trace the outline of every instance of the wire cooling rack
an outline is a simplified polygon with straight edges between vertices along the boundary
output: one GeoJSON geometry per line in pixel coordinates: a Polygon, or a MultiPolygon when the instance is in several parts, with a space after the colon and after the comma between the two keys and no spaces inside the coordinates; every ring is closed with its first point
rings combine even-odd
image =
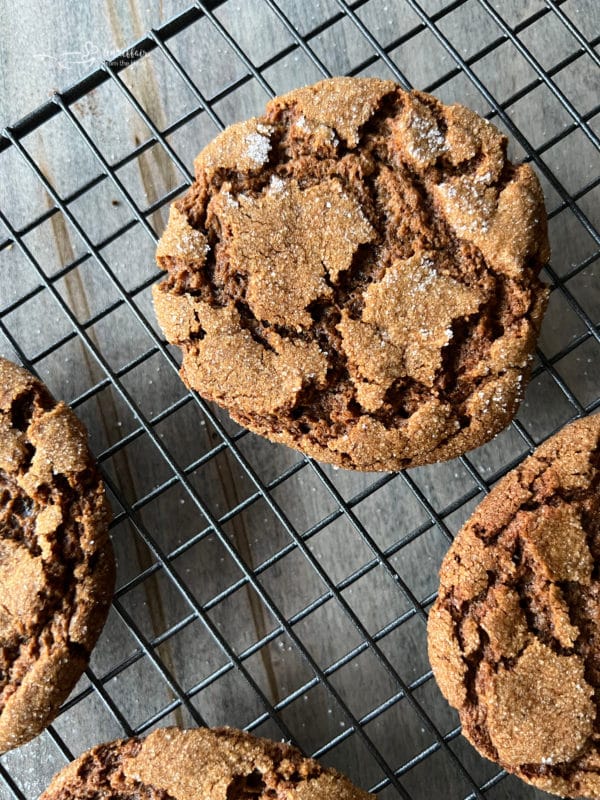
{"type": "Polygon", "coordinates": [[[162,724],[233,724],[270,737],[290,739],[384,798],[542,797],[474,754],[435,685],[426,658],[425,621],[437,587],[437,569],[450,540],[489,487],[556,429],[600,405],[598,372],[600,172],[598,111],[600,19],[596,2],[529,2],[378,0],[197,3],[9,128],[0,136],[1,351],[39,374],[86,421],[116,512],[111,526],[120,568],[112,613],[89,668],[51,728],[33,742],[0,758],[0,797],[34,798],[63,763],[98,741],[147,731],[162,724]],[[258,112],[272,94],[337,73],[381,75],[472,106],[510,134],[513,157],[531,162],[540,176],[548,203],[553,259],[545,274],[553,289],[532,379],[518,419],[493,442],[453,462],[393,475],[355,474],[333,469],[248,434],[197,395],[186,392],[176,375],[178,354],[164,344],[147,299],[157,274],[151,254],[169,203],[189,185],[192,156],[225,124],[258,112]],[[259,27],[270,29],[256,47],[259,27]]]}

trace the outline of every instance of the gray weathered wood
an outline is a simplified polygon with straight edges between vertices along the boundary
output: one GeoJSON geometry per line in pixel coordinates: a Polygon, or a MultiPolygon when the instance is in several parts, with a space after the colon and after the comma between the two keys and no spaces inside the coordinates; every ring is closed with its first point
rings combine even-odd
{"type": "MultiPolygon", "coordinates": [[[[180,0],[143,5],[136,0],[85,4],[67,0],[24,4],[9,0],[0,7],[0,123],[9,124],[87,72],[97,55],[113,54],[188,5],[180,0]]],[[[342,516],[308,539],[307,546],[335,585],[372,561],[372,567],[342,592],[345,600],[372,636],[411,608],[401,588],[374,556],[358,530],[362,524],[383,551],[408,538],[389,561],[418,601],[435,592],[438,566],[447,548],[446,536],[433,524],[417,539],[409,535],[429,518],[402,478],[395,478],[354,508],[357,524],[342,516]]],[[[170,563],[200,604],[207,604],[242,575],[185,490],[176,483],[135,512],[135,519],[168,554],[194,536],[198,541],[170,563]]],[[[293,629],[322,670],[340,659],[363,639],[301,552],[292,550],[259,575],[262,585],[288,619],[319,598],[325,601],[293,629]]],[[[113,529],[121,587],[144,570],[149,575],[117,601],[143,638],[153,639],[194,612],[166,571],[152,569],[155,559],[130,522],[123,521],[113,529]]],[[[74,105],[73,112],[111,164],[151,138],[147,125],[113,84],[104,84],[74,105]]],[[[62,198],[104,171],[72,125],[61,115],[31,134],[23,143],[62,198]]],[[[160,131],[198,105],[194,95],[160,53],[155,52],[121,74],[124,81],[160,131]]],[[[205,18],[168,44],[205,96],[216,95],[247,70],[205,18]]],[[[195,620],[157,647],[158,656],[180,686],[188,690],[229,663],[201,621],[195,620]]],[[[216,14],[256,64],[275,54],[293,39],[263,0],[229,0],[216,14]]],[[[144,434],[101,462],[125,502],[133,504],[173,475],[151,438],[144,434]]],[[[281,701],[313,679],[314,674],[285,634],[277,637],[243,663],[271,704],[281,701]]],[[[104,685],[132,728],[140,725],[172,701],[174,694],[146,656],[104,685]]],[[[319,687],[303,691],[280,715],[304,750],[314,752],[350,726],[335,700],[319,687]]],[[[238,669],[228,669],[193,698],[192,705],[208,724],[249,725],[265,708],[238,669]]],[[[238,654],[278,626],[254,590],[243,584],[235,594],[212,607],[206,616],[238,654]]],[[[291,542],[282,524],[261,499],[222,525],[229,539],[246,563],[256,568],[291,542]]],[[[394,769],[433,743],[433,738],[404,698],[364,727],[367,735],[394,769]]],[[[332,675],[332,684],[355,716],[365,715],[394,695],[399,686],[367,649],[332,675]]],[[[70,321],[46,290],[2,319],[30,360],[72,329],[70,321]]],[[[22,227],[55,204],[13,148],[0,155],[0,205],[13,225],[22,227]]],[[[35,365],[56,396],[72,401],[105,377],[103,370],[77,337],[35,365]]],[[[305,532],[339,507],[311,466],[305,466],[272,492],[284,514],[298,532],[305,532]]],[[[113,369],[119,369],[154,346],[134,311],[122,303],[110,316],[87,328],[87,335],[113,369]]],[[[254,493],[253,484],[229,452],[221,452],[189,476],[212,515],[219,517],[254,493]]],[[[156,143],[117,173],[139,208],[148,208],[167,192],[183,188],[186,179],[156,143]]],[[[119,290],[101,265],[91,256],[54,284],[78,321],[84,323],[119,297],[119,290]]],[[[194,402],[188,402],[154,429],[179,466],[184,469],[221,442],[194,402]]],[[[165,358],[157,353],[123,376],[122,384],[150,421],[186,392],[165,358]]],[[[100,455],[140,426],[117,390],[110,387],[76,406],[100,455]]],[[[106,178],[68,207],[95,245],[133,218],[120,190],[106,178]]],[[[24,237],[32,256],[49,276],[89,250],[68,219],[58,212],[24,237]]],[[[152,233],[138,224],[99,252],[118,281],[129,291],[154,275],[152,233]]],[[[59,717],[54,727],[73,754],[123,731],[94,692],[59,717]]],[[[65,760],[47,733],[0,760],[27,797],[34,798],[65,760]]],[[[511,117],[531,143],[541,145],[572,122],[546,87],[539,87],[509,108],[511,117]]],[[[425,30],[389,54],[406,78],[420,89],[452,70],[454,62],[425,30]]],[[[538,441],[576,413],[546,374],[531,384],[518,418],[538,441]]],[[[545,163],[570,191],[577,192],[598,173],[598,156],[580,130],[543,154],[545,163]]],[[[408,684],[427,671],[424,620],[417,614],[380,639],[381,649],[408,684]]],[[[311,39],[311,46],[333,75],[345,72],[373,54],[372,48],[348,19],[311,39]]],[[[401,778],[413,798],[460,798],[470,791],[445,753],[438,752],[401,778]]],[[[508,42],[473,66],[501,102],[536,78],[534,71],[508,42]]],[[[438,25],[466,58],[502,34],[476,0],[470,0],[438,25]]],[[[476,486],[464,466],[458,461],[412,471],[410,476],[438,512],[476,486]]],[[[561,276],[598,248],[568,208],[552,218],[553,268],[561,276]]],[[[371,0],[356,13],[384,45],[420,23],[407,3],[396,0],[371,0]]],[[[579,47],[552,13],[522,32],[520,38],[547,69],[579,47]]],[[[598,397],[598,345],[590,339],[555,366],[584,405],[598,397]]],[[[113,611],[91,662],[98,679],[140,648],[117,609],[113,611]]],[[[37,274],[17,244],[0,250],[0,307],[6,307],[39,284],[37,274]]],[[[552,358],[586,327],[556,291],[544,324],[540,348],[552,358]]],[[[587,55],[554,76],[580,114],[597,105],[598,72],[587,55]]],[[[356,734],[323,756],[366,787],[378,782],[383,774],[356,734]]],[[[238,444],[262,480],[268,482],[299,461],[298,454],[246,434],[238,444]]],[[[512,427],[469,458],[487,480],[527,449],[512,427]]],[[[276,93],[320,78],[319,70],[299,48],[264,71],[276,93]]],[[[259,112],[268,96],[254,79],[216,103],[215,111],[225,124],[259,112]]],[[[170,144],[186,165],[218,129],[204,112],[169,137],[170,144]]],[[[281,0],[279,5],[304,34],[338,10],[335,0],[281,0]]],[[[600,297],[597,265],[592,264],[569,282],[569,288],[597,324],[600,297]]],[[[436,88],[441,100],[462,102],[485,114],[491,109],[463,73],[436,88]]],[[[413,694],[445,734],[457,722],[430,679],[413,694]]],[[[322,468],[345,500],[368,488],[379,476],[322,468]]],[[[596,0],[570,0],[562,7],[588,36],[600,28],[596,0]]],[[[451,746],[478,781],[496,772],[459,737],[451,746]]],[[[540,2],[512,0],[495,4],[513,25],[540,8],[540,2]]],[[[507,778],[488,794],[496,799],[545,796],[507,778]]],[[[458,530],[479,498],[474,499],[444,520],[452,533],[458,530]]],[[[154,327],[148,289],[132,297],[134,305],[154,327]]],[[[582,198],[579,206],[598,225],[597,191],[582,198]]],[[[192,724],[190,711],[179,707],[160,722],[192,724]]],[[[158,235],[167,218],[165,206],[147,218],[158,235]]],[[[391,76],[380,60],[363,70],[364,74],[391,76]]],[[[542,176],[550,209],[559,205],[558,194],[542,176]]],[[[266,722],[256,731],[279,738],[281,730],[266,722]]],[[[14,358],[11,343],[0,334],[0,352],[14,358]]],[[[422,5],[432,13],[445,4],[430,0],[422,5]]],[[[219,413],[230,433],[239,429],[219,413]]],[[[0,781],[0,798],[11,796],[0,781]]],[[[381,797],[399,796],[389,787],[381,797]]],[[[515,158],[524,153],[513,143],[515,158]]]]}

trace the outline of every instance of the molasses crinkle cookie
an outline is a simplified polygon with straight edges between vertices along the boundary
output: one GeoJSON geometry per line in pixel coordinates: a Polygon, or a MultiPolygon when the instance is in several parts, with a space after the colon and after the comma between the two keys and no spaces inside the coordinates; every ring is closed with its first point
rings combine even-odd
{"type": "Polygon", "coordinates": [[[183,351],[181,374],[186,384],[227,409],[236,421],[256,432],[327,462],[362,470],[398,469],[452,458],[487,441],[508,424],[518,406],[548,295],[537,275],[549,256],[544,197],[529,165],[513,165],[506,157],[506,139],[496,128],[462,105],[446,106],[423,92],[406,92],[390,81],[337,77],[271,100],[264,115],[227,128],[195,160],[196,180],[185,196],[172,206],[169,223],[156,251],[159,266],[169,274],[153,291],[156,312],[167,339],[183,351]]]}
{"type": "Polygon", "coordinates": [[[429,615],[429,656],[441,692],[459,712],[464,734],[482,754],[539,788],[568,797],[600,797],[600,414],[573,422],[541,446],[492,490],[454,541],[441,567],[439,595],[429,615]]]}
{"type": "Polygon", "coordinates": [[[228,728],[181,730],[174,728],[158,729],[144,739],[135,738],[108,743],[89,750],[55,776],[40,800],[136,800],[141,797],[152,800],[223,800],[283,798],[290,800],[372,800],[374,796],[353,786],[348,779],[333,769],[323,767],[313,760],[306,758],[293,746],[262,739],[228,728]]]}
{"type": "Polygon", "coordinates": [[[106,617],[114,584],[114,560],[108,534],[109,509],[102,484],[89,451],[83,427],[65,403],[56,403],[42,383],[25,370],[0,357],[0,585],[3,591],[0,606],[0,753],[31,740],[49,724],[83,672],[106,617]]]}

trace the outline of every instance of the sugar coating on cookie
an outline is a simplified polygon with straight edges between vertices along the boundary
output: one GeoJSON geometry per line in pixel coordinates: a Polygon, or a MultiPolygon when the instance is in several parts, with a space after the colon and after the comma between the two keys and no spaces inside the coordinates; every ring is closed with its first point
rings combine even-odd
{"type": "Polygon", "coordinates": [[[298,749],[287,744],[278,743],[229,728],[179,730],[175,727],[155,730],[145,739],[135,738],[108,743],[89,750],[55,776],[39,800],[84,800],[101,797],[105,800],[136,800],[141,797],[151,800],[219,800],[283,798],[287,800],[368,800],[374,796],[352,785],[348,779],[334,769],[324,767],[314,760],[304,757],[298,749]]]}
{"type": "Polygon", "coordinates": [[[429,657],[441,692],[459,712],[464,734],[482,754],[539,788],[565,796],[600,798],[600,737],[598,732],[600,693],[600,413],[569,424],[508,475],[488,495],[454,541],[441,567],[439,596],[431,610],[428,625],[429,657]]]}
{"type": "Polygon", "coordinates": [[[153,291],[156,313],[168,341],[179,346],[183,355],[181,374],[187,385],[228,409],[233,418],[252,430],[327,462],[364,470],[397,469],[451,458],[486,442],[509,422],[519,404],[548,295],[537,275],[549,256],[545,207],[538,182],[529,165],[514,166],[506,159],[506,138],[492,125],[460,105],[445,106],[427,94],[405,91],[390,81],[336,77],[271,100],[264,115],[227,128],[195,159],[195,183],[173,207],[157,251],[158,265],[169,274],[153,291]]]}
{"type": "Polygon", "coordinates": [[[72,411],[62,402],[56,403],[44,386],[27,371],[6,360],[0,358],[0,583],[2,590],[0,616],[0,753],[25,743],[42,731],[51,721],[81,675],[106,618],[114,584],[114,560],[108,534],[110,513],[102,484],[87,445],[85,430],[72,411]]]}

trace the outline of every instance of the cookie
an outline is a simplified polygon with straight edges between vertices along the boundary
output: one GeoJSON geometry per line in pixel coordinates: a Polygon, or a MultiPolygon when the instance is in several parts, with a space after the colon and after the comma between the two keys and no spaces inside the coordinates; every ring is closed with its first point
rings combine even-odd
{"type": "Polygon", "coordinates": [[[304,757],[298,749],[287,744],[271,742],[231,728],[181,730],[176,728],[165,728],[154,731],[145,739],[133,738],[100,745],[88,751],[56,775],[39,800],[97,800],[136,800],[141,797],[153,800],[229,800],[280,798],[288,800],[367,800],[375,796],[353,786],[348,779],[334,769],[322,767],[318,762],[304,757]]]}
{"type": "Polygon", "coordinates": [[[541,189],[531,167],[506,160],[506,139],[494,126],[460,105],[445,106],[426,93],[406,92],[390,81],[364,78],[334,78],[271,100],[264,115],[227,128],[195,159],[195,180],[186,195],[171,207],[169,222],[157,248],[157,264],[169,274],[153,291],[156,315],[168,341],[182,349],[181,375],[187,386],[225,407],[236,421],[254,431],[326,462],[362,470],[398,469],[449,459],[486,442],[509,423],[518,406],[547,299],[547,290],[537,276],[549,256],[546,217],[541,189]]]}
{"type": "Polygon", "coordinates": [[[87,445],[85,429],[64,402],[56,403],[42,383],[27,371],[4,359],[0,359],[0,583],[3,592],[0,607],[0,753],[22,744],[39,734],[51,721],[85,669],[108,612],[114,584],[114,560],[108,534],[109,509],[102,484],[87,445]]]}
{"type": "Polygon", "coordinates": [[[535,786],[562,796],[600,798],[600,478],[600,413],[571,424],[540,446],[533,455],[499,482],[458,535],[441,566],[439,595],[429,614],[428,634],[430,662],[441,692],[459,712],[464,734],[481,753],[535,786]]]}

